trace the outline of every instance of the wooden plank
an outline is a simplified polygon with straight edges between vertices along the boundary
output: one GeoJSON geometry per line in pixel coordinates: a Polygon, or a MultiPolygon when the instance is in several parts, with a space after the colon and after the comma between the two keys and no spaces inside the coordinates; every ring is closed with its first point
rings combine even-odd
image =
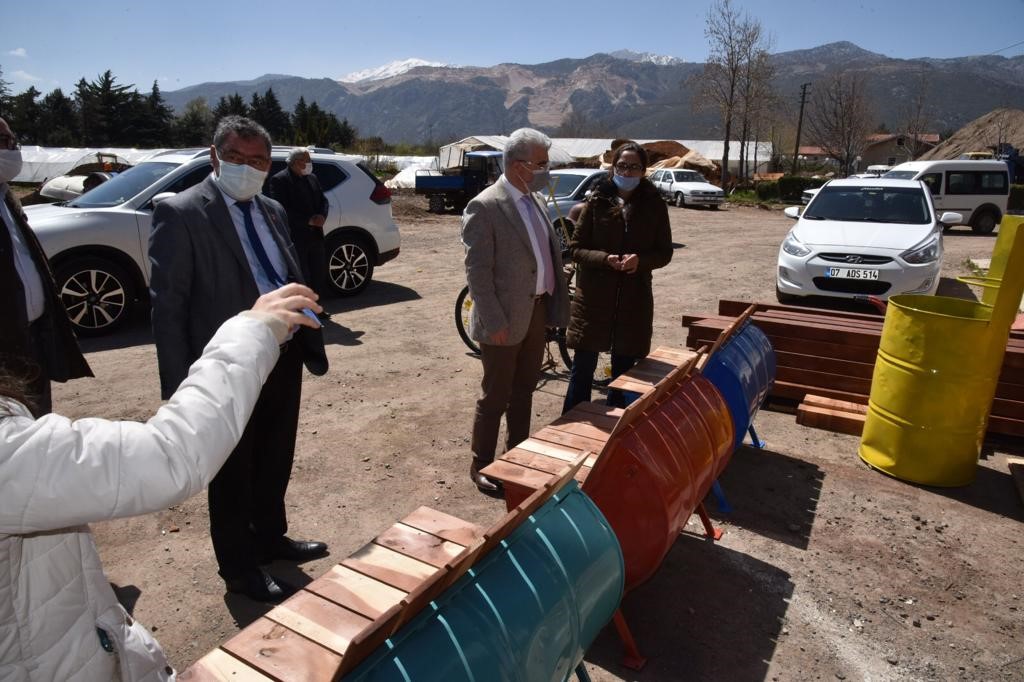
{"type": "Polygon", "coordinates": [[[503,460],[499,458],[480,471],[485,475],[502,482],[529,488],[535,490],[541,488],[555,476],[534,469],[503,460]]]}
{"type": "Polygon", "coordinates": [[[775,350],[776,367],[789,367],[847,376],[857,378],[871,380],[874,369],[874,362],[870,363],[857,362],[839,359],[832,357],[826,357],[786,352],[775,350]]]}
{"type": "Polygon", "coordinates": [[[803,404],[829,409],[862,414],[866,414],[867,410],[867,405],[853,402],[833,399],[817,395],[809,394],[803,399],[803,404]]]}
{"type": "Polygon", "coordinates": [[[1023,504],[1024,502],[1024,458],[1014,457],[1008,457],[1008,467],[1011,475],[1017,488],[1018,494],[1023,504]]]}
{"type": "MultiPolygon", "coordinates": [[[[769,341],[776,352],[789,352],[797,354],[873,364],[877,356],[877,346],[870,348],[818,341],[774,335],[768,335],[769,341]]],[[[695,337],[691,331],[691,336],[687,338],[687,345],[691,347],[697,347],[708,340],[703,337],[695,337]]]]}
{"type": "Polygon", "coordinates": [[[401,520],[403,524],[414,527],[463,546],[470,546],[481,539],[484,529],[477,525],[448,514],[427,507],[422,506],[401,520]]]}
{"type": "Polygon", "coordinates": [[[352,670],[383,643],[391,634],[393,625],[399,617],[404,607],[402,604],[396,604],[353,638],[334,675],[329,678],[310,678],[310,680],[317,679],[325,679],[338,680],[352,670]]]}
{"type": "Polygon", "coordinates": [[[665,360],[677,366],[683,365],[694,357],[695,352],[689,349],[664,346],[659,346],[649,353],[648,357],[665,360]]]}
{"type": "Polygon", "coordinates": [[[781,398],[800,401],[808,394],[814,394],[837,399],[866,404],[868,400],[868,394],[862,394],[840,391],[836,391],[819,386],[794,383],[776,379],[769,396],[775,398],[781,398]]]}
{"type": "Polygon", "coordinates": [[[377,618],[392,606],[400,602],[406,592],[342,565],[335,565],[326,573],[304,587],[308,591],[334,602],[371,620],[377,618]]]}
{"type": "Polygon", "coordinates": [[[375,543],[436,567],[441,567],[463,550],[463,546],[445,540],[434,535],[403,524],[400,522],[393,525],[375,538],[375,543]]]}
{"type": "Polygon", "coordinates": [[[993,433],[1007,436],[1024,437],[1024,421],[995,415],[990,415],[988,422],[988,433],[993,433]]]}
{"type": "MultiPolygon", "coordinates": [[[[804,339],[810,341],[820,341],[872,348],[877,348],[879,341],[879,334],[852,328],[838,328],[829,322],[824,320],[816,323],[774,319],[770,317],[757,317],[755,323],[769,338],[777,335],[804,339]]],[[[726,328],[714,319],[706,319],[698,323],[690,326],[691,331],[702,328],[711,329],[718,329],[719,333],[726,328]]]]}
{"type": "Polygon", "coordinates": [[[278,682],[305,682],[309,680],[333,680],[343,657],[309,640],[286,627],[265,617],[261,617],[226,642],[222,648],[278,682]]]}
{"type": "Polygon", "coordinates": [[[604,441],[614,428],[615,423],[605,426],[572,419],[568,414],[555,420],[546,427],[552,429],[581,436],[599,441],[604,441]]]}
{"type": "Polygon", "coordinates": [[[374,543],[369,543],[349,557],[342,560],[341,564],[406,592],[410,592],[437,570],[434,566],[374,543]]]}
{"type": "Polygon", "coordinates": [[[566,460],[555,458],[540,454],[531,452],[517,448],[507,451],[500,456],[501,460],[527,467],[551,474],[558,474],[566,465],[566,460]]]}
{"type": "MultiPolygon", "coordinates": [[[[877,313],[862,313],[803,306],[796,306],[773,303],[757,302],[759,311],[788,311],[819,314],[831,317],[842,317],[852,319],[860,319],[868,321],[882,319],[881,315],[877,313]]],[[[741,314],[752,302],[725,299],[720,299],[718,305],[718,314],[732,317],[741,314]]]]}
{"type": "Polygon", "coordinates": [[[800,425],[853,435],[861,436],[867,415],[801,404],[798,408],[796,422],[800,425]]]}
{"type": "Polygon", "coordinates": [[[568,419],[591,424],[610,432],[624,411],[623,408],[612,408],[603,403],[589,402],[584,402],[576,405],[566,414],[562,415],[562,419],[568,419]]]}
{"type": "Polygon", "coordinates": [[[575,449],[580,452],[587,450],[599,451],[603,448],[606,438],[599,439],[589,438],[568,432],[548,427],[544,427],[533,434],[530,439],[549,442],[575,449]]]}
{"type": "Polygon", "coordinates": [[[643,394],[652,389],[656,383],[637,382],[622,375],[608,383],[608,387],[614,389],[622,391],[626,391],[639,394],[643,394]]]}
{"type": "Polygon", "coordinates": [[[776,381],[783,381],[798,384],[823,387],[835,391],[869,395],[872,380],[798,368],[776,366],[776,381]]]}
{"type": "Polygon", "coordinates": [[[183,672],[178,675],[177,679],[183,682],[271,682],[271,679],[224,650],[218,648],[208,653],[183,672]]]}
{"type": "Polygon", "coordinates": [[[373,621],[316,595],[303,590],[266,614],[266,618],[274,621],[326,648],[343,655],[353,637],[373,621]]]}
{"type": "Polygon", "coordinates": [[[1020,420],[1024,419],[1024,402],[1017,401],[1000,398],[994,398],[991,408],[991,414],[995,416],[1005,417],[1016,420],[1020,420]]]}
{"type": "Polygon", "coordinates": [[[580,449],[568,447],[545,441],[535,439],[531,437],[517,445],[516,449],[524,450],[569,462],[573,461],[581,453],[580,449]]]}

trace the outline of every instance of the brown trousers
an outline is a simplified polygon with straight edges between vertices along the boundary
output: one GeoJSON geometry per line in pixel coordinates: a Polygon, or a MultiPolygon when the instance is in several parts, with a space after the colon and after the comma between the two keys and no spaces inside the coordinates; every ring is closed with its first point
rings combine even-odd
{"type": "Polygon", "coordinates": [[[505,413],[507,430],[506,449],[510,449],[529,437],[533,394],[541,368],[545,341],[546,297],[536,302],[527,335],[518,345],[502,346],[480,343],[483,369],[482,394],[476,405],[472,434],[471,449],[476,459],[484,463],[494,461],[501,416],[505,413]]]}

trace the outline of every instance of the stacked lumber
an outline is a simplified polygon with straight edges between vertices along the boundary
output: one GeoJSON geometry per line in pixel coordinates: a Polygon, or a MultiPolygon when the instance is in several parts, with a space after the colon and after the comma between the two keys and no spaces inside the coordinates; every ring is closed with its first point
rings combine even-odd
{"type": "MultiPolygon", "coordinates": [[[[883,321],[882,315],[760,303],[751,319],[768,337],[776,353],[776,380],[770,394],[769,408],[783,404],[793,405],[802,401],[809,395],[862,406],[867,405],[883,321]]],[[[1015,329],[1010,336],[990,415],[988,433],[1016,437],[1024,436],[1024,332],[1015,329]]],[[[713,343],[721,332],[749,307],[749,302],[720,300],[717,315],[700,316],[684,315],[681,322],[689,331],[686,344],[690,349],[713,343]]],[[[851,433],[850,410],[836,404],[829,406],[820,402],[808,405],[806,419],[823,423],[835,418],[838,432],[851,433]],[[840,417],[823,415],[822,410],[844,413],[840,417]]]]}

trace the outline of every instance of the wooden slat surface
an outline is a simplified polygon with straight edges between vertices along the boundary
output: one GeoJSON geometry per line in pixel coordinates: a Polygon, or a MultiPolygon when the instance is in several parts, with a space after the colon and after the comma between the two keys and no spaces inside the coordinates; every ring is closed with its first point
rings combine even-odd
{"type": "Polygon", "coordinates": [[[254,622],[223,644],[224,649],[278,682],[307,682],[311,680],[333,680],[341,660],[341,656],[303,637],[285,626],[263,617],[254,622]]]}
{"type": "Polygon", "coordinates": [[[588,450],[599,452],[604,446],[605,440],[585,437],[580,435],[557,429],[548,427],[544,427],[533,434],[530,439],[549,442],[575,449],[580,452],[588,450]]]}
{"type": "Polygon", "coordinates": [[[482,538],[483,530],[480,526],[439,511],[422,506],[402,519],[402,523],[414,527],[463,546],[468,546],[482,538]]]}
{"type": "Polygon", "coordinates": [[[805,426],[858,436],[862,434],[866,415],[803,404],[797,408],[797,423],[805,426]]]}
{"type": "Polygon", "coordinates": [[[535,490],[542,488],[544,484],[554,478],[553,474],[549,474],[541,471],[503,460],[499,458],[483,469],[482,473],[490,478],[535,490]]]}
{"type": "Polygon", "coordinates": [[[374,542],[388,548],[437,567],[443,566],[462,551],[463,546],[445,540],[434,535],[400,523],[396,523],[375,538],[374,542]]]}
{"type": "Polygon", "coordinates": [[[217,648],[205,655],[186,670],[178,675],[177,679],[183,682],[269,682],[273,680],[224,650],[217,648]]]}
{"type": "Polygon", "coordinates": [[[343,655],[352,638],[373,621],[314,594],[303,590],[266,614],[266,618],[285,626],[324,647],[343,655]]]}
{"type": "Polygon", "coordinates": [[[406,592],[339,564],[334,566],[326,573],[304,587],[304,589],[345,607],[370,619],[375,619],[403,598],[406,592]]]}
{"type": "Polygon", "coordinates": [[[406,592],[412,591],[436,570],[434,566],[374,543],[370,543],[340,562],[345,566],[370,576],[406,592]]]}
{"type": "Polygon", "coordinates": [[[518,448],[514,448],[511,450],[507,451],[501,455],[500,459],[509,462],[551,474],[557,474],[565,467],[567,462],[563,459],[554,458],[549,456],[535,453],[518,448]]]}

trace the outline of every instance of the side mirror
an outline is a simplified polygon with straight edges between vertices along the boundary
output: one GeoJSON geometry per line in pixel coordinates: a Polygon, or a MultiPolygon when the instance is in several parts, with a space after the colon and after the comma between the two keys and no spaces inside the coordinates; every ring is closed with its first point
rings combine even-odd
{"type": "Polygon", "coordinates": [[[791,206],[784,209],[784,215],[790,218],[794,219],[798,219],[802,211],[802,207],[791,206]]]}
{"type": "Polygon", "coordinates": [[[939,223],[946,226],[963,224],[963,218],[962,214],[953,212],[944,212],[939,219],[939,223]]]}
{"type": "Polygon", "coordinates": [[[172,192],[162,192],[157,194],[152,198],[151,202],[154,207],[159,203],[163,201],[176,195],[176,193],[172,192]]]}

